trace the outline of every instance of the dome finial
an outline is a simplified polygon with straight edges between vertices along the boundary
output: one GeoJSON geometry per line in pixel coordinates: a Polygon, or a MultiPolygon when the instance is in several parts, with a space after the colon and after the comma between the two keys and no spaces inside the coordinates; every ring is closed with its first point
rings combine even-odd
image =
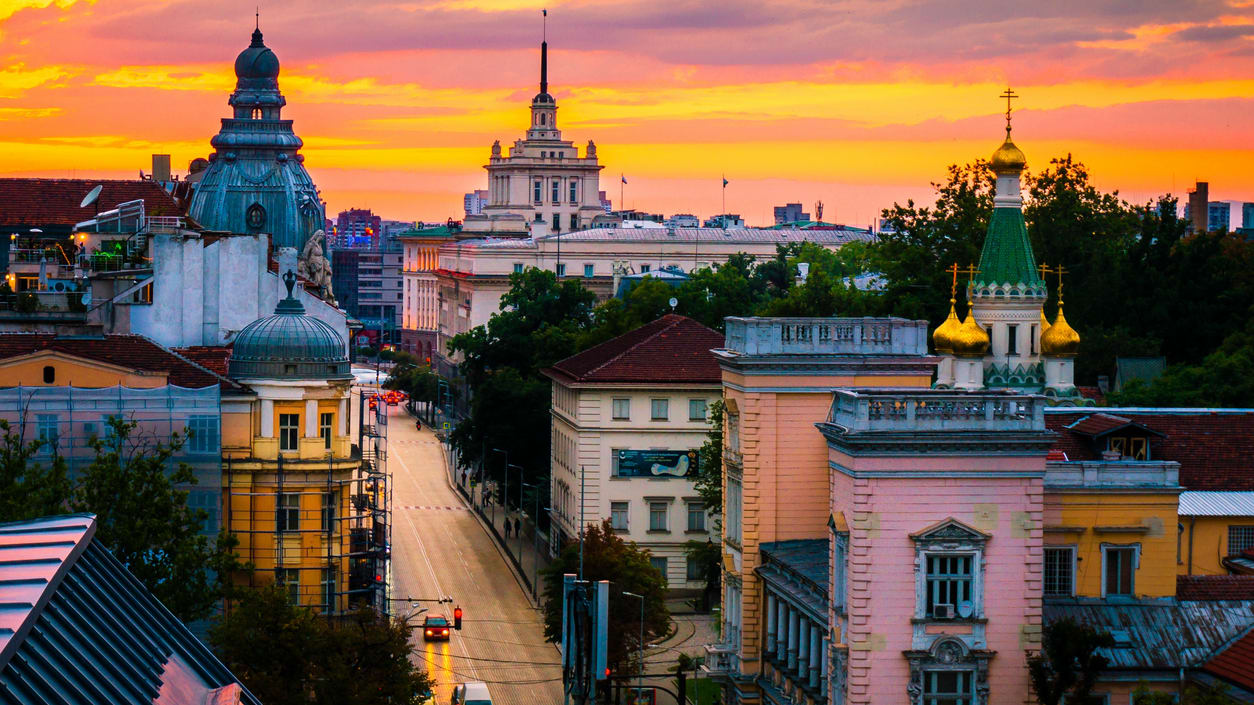
{"type": "Polygon", "coordinates": [[[999,96],[1005,98],[1007,102],[1006,119],[1006,126],[1007,140],[1010,139],[1011,130],[1012,108],[1011,100],[1020,97],[1008,86],[1004,92],[999,96]]]}
{"type": "Polygon", "coordinates": [[[287,290],[287,299],[293,299],[293,290],[296,279],[296,275],[290,269],[283,274],[282,278],[287,290]]]}
{"type": "Polygon", "coordinates": [[[989,165],[992,170],[999,174],[1016,174],[1022,172],[1026,165],[1026,159],[1023,153],[1013,142],[1011,138],[1012,108],[1012,100],[1020,97],[1008,86],[1000,96],[1005,98],[1007,103],[1006,116],[1006,136],[1004,142],[995,152],[990,160],[989,165]]]}

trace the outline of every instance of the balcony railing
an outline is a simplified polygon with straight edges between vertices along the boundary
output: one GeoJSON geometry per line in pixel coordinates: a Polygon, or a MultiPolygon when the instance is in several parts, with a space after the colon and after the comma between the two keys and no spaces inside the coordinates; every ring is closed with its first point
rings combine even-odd
{"type": "Polygon", "coordinates": [[[706,655],[701,669],[710,676],[719,676],[728,677],[738,675],[740,671],[739,666],[739,659],[736,646],[732,644],[705,644],[706,655]]]}
{"type": "Polygon", "coordinates": [[[726,321],[726,350],[745,355],[775,355],[872,354],[927,355],[927,322],[893,318],[768,318],[728,317],[726,321]]]}
{"type": "Polygon", "coordinates": [[[1040,431],[1045,430],[1043,416],[1045,401],[1043,397],[995,392],[958,393],[946,390],[928,390],[883,392],[839,390],[835,392],[828,421],[853,431],[1040,431]]]}

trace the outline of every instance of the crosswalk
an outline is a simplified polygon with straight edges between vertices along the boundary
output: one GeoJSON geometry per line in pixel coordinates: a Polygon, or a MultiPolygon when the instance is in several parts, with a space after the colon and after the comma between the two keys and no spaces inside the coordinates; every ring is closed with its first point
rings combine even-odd
{"type": "Polygon", "coordinates": [[[422,511],[469,511],[465,506],[449,506],[427,505],[402,505],[397,508],[401,510],[422,511]]]}

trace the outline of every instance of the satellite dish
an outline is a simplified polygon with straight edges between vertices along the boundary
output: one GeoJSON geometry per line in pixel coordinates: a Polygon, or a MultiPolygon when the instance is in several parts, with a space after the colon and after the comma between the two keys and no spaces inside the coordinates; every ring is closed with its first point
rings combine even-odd
{"type": "Polygon", "coordinates": [[[96,202],[102,191],[104,185],[97,185],[86,195],[80,204],[80,208],[84,208],[96,202]]]}
{"type": "Polygon", "coordinates": [[[970,601],[964,600],[957,603],[957,612],[960,617],[965,619],[971,617],[973,613],[973,603],[970,601]]]}

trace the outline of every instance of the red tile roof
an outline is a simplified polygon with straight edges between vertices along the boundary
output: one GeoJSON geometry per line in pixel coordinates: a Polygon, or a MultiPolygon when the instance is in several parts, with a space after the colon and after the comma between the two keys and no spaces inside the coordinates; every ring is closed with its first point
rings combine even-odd
{"type": "MultiPolygon", "coordinates": [[[[1119,408],[1118,415],[1164,436],[1150,438],[1151,460],[1174,460],[1180,463],[1179,483],[1188,490],[1254,491],[1254,410],[1230,409],[1133,409],[1119,408]]],[[[1071,461],[1100,459],[1100,452],[1087,436],[1069,430],[1067,426],[1087,416],[1094,415],[1092,411],[1047,411],[1045,415],[1046,427],[1059,433],[1053,449],[1063,451],[1071,461]]]]}
{"type": "Polygon", "coordinates": [[[0,225],[57,226],[70,226],[93,217],[97,211],[113,210],[119,203],[141,199],[145,200],[145,215],[185,215],[185,210],[158,182],[134,180],[15,178],[0,178],[0,225]],[[83,199],[96,185],[101,185],[103,189],[96,205],[80,208],[83,199]]]}
{"type": "Polygon", "coordinates": [[[184,357],[201,366],[206,368],[215,373],[224,377],[228,375],[228,365],[232,348],[224,346],[193,346],[185,348],[176,348],[172,351],[184,357]]]}
{"type": "Polygon", "coordinates": [[[26,333],[0,333],[0,360],[33,353],[43,350],[51,350],[82,358],[94,360],[130,369],[151,372],[166,372],[169,383],[186,388],[202,388],[219,384],[226,388],[243,388],[237,384],[143,336],[123,334],[94,337],[62,337],[52,334],[26,333]]]}
{"type": "Polygon", "coordinates": [[[1069,425],[1069,429],[1075,432],[1090,436],[1097,436],[1112,430],[1124,427],[1132,423],[1130,419],[1103,413],[1098,413],[1083,417],[1069,425]]]}
{"type": "Polygon", "coordinates": [[[724,347],[723,335],[689,318],[674,314],[669,314],[634,330],[556,363],[544,372],[557,379],[574,382],[687,383],[720,383],[721,370],[711,349],[724,347]]]}
{"type": "Polygon", "coordinates": [[[1177,575],[1176,597],[1180,600],[1202,601],[1231,600],[1254,601],[1254,576],[1234,575],[1177,575]]]}
{"type": "Polygon", "coordinates": [[[1250,630],[1228,645],[1202,666],[1203,671],[1239,686],[1248,691],[1254,691],[1254,630],[1250,630]]]}

